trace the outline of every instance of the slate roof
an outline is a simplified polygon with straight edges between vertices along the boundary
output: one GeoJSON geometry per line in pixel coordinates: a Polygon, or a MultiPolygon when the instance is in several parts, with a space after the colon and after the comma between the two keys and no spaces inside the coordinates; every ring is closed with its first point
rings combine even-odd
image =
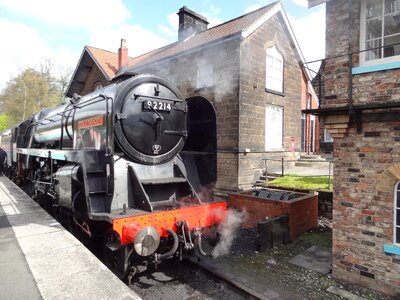
{"type": "MultiPolygon", "coordinates": [[[[128,67],[133,67],[146,64],[152,62],[179,54],[192,49],[206,45],[213,42],[221,40],[242,32],[247,29],[270,10],[277,2],[254,11],[201,32],[194,35],[182,41],[178,41],[134,58],[129,58],[128,67]]],[[[116,53],[92,47],[86,46],[87,49],[110,79],[114,77],[118,70],[118,54],[116,53]]]]}
{"type": "Polygon", "coordinates": [[[113,78],[117,72],[118,70],[118,54],[113,52],[93,47],[87,46],[86,45],[86,49],[97,62],[97,63],[104,73],[105,72],[109,80],[113,78]]]}
{"type": "MultiPolygon", "coordinates": [[[[278,1],[269,5],[221,24],[198,33],[191,36],[182,41],[178,41],[134,58],[128,58],[128,66],[123,69],[130,69],[171,57],[212,44],[212,43],[222,41],[227,38],[239,35],[244,38],[260,26],[270,17],[278,11],[282,12],[284,20],[288,24],[289,30],[298,50],[302,61],[304,58],[288,22],[289,22],[280,2],[278,1]]],[[[85,80],[85,61],[88,66],[87,60],[89,55],[93,61],[100,69],[109,81],[118,74],[118,54],[116,53],[100,49],[94,47],[86,46],[73,76],[66,95],[70,96],[75,92],[79,93],[79,89],[85,80]]],[[[308,70],[304,71],[308,74],[308,70]]]]}
{"type": "Polygon", "coordinates": [[[254,11],[201,32],[194,35],[184,40],[173,43],[164,47],[138,57],[134,58],[129,61],[129,66],[132,67],[145,64],[169,57],[173,56],[198,47],[217,41],[221,40],[242,32],[246,30],[275,6],[278,2],[273,3],[273,4],[266,6],[254,11]]]}

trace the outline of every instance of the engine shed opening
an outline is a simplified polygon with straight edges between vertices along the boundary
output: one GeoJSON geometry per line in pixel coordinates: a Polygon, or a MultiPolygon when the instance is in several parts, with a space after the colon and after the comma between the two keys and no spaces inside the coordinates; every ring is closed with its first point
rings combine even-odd
{"type": "Polygon", "coordinates": [[[186,99],[188,107],[188,137],[181,153],[184,160],[190,160],[194,163],[199,175],[198,179],[201,186],[207,186],[215,183],[217,179],[216,156],[217,151],[216,120],[216,113],[212,104],[205,98],[198,96],[186,99]]]}

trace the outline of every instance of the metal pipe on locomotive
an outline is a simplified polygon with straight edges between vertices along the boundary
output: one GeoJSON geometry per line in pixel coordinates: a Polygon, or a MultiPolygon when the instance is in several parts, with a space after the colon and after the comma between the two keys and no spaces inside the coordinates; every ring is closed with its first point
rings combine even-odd
{"type": "Polygon", "coordinates": [[[33,198],[66,221],[81,229],[87,236],[104,238],[105,257],[110,268],[122,277],[150,264],[157,264],[166,259],[191,253],[198,242],[200,253],[202,229],[219,224],[225,215],[226,202],[218,199],[201,199],[197,193],[200,189],[197,171],[193,166],[193,157],[180,155],[188,134],[187,122],[188,112],[187,103],[177,88],[165,79],[154,75],[142,74],[104,88],[82,97],[74,97],[70,102],[55,108],[45,109],[11,129],[10,135],[4,135],[1,142],[8,154],[11,177],[19,183],[28,183],[33,198]]]}

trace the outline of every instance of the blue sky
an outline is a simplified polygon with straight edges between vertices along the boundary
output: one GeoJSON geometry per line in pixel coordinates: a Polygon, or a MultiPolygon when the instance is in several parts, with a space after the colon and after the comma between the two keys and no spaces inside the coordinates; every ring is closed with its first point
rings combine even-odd
{"type": "MultiPolygon", "coordinates": [[[[130,56],[136,56],[177,40],[178,17],[176,14],[181,7],[185,5],[192,10],[208,18],[211,27],[230,20],[253,10],[274,2],[270,0],[243,0],[239,1],[225,0],[155,0],[151,1],[135,0],[18,0],[0,0],[0,37],[1,41],[0,52],[0,90],[12,76],[16,76],[23,69],[29,67],[37,67],[46,59],[50,59],[54,66],[53,70],[56,74],[59,68],[75,68],[84,46],[88,45],[116,52],[121,38],[126,38],[130,56]]],[[[325,9],[324,4],[311,9],[307,9],[307,0],[281,0],[287,13],[306,60],[320,59],[324,56],[325,9]]]]}

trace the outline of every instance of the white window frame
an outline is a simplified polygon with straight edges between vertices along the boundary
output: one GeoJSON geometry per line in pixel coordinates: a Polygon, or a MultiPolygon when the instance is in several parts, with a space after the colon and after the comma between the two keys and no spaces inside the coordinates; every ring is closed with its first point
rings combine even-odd
{"type": "Polygon", "coordinates": [[[283,86],[284,70],[283,66],[284,64],[283,57],[274,45],[273,47],[266,49],[266,90],[275,91],[283,94],[283,86]]]}
{"type": "Polygon", "coordinates": [[[397,231],[400,231],[400,220],[397,220],[397,211],[400,211],[400,206],[397,206],[398,199],[397,195],[400,194],[400,181],[395,185],[394,194],[394,217],[393,236],[393,244],[399,246],[400,246],[400,240],[396,242],[396,237],[397,231]]]}
{"type": "Polygon", "coordinates": [[[213,78],[214,74],[213,69],[213,65],[211,64],[205,64],[197,67],[197,88],[201,88],[213,86],[214,79],[213,78]]]}
{"type": "MultiPolygon", "coordinates": [[[[397,55],[383,58],[379,58],[366,61],[366,51],[364,51],[367,48],[365,47],[366,41],[366,0],[362,0],[361,3],[360,35],[360,51],[362,51],[360,54],[360,65],[365,66],[388,63],[400,61],[400,55],[397,55]]],[[[384,34],[384,24],[382,27],[381,44],[382,42],[382,53],[384,48],[383,44],[384,34]]],[[[381,17],[385,16],[384,15],[385,4],[385,0],[381,0],[382,2],[382,12],[381,17]]]]}
{"type": "Polygon", "coordinates": [[[332,143],[334,141],[329,132],[325,127],[324,130],[324,142],[328,143],[332,143]],[[327,137],[328,135],[329,137],[329,138],[327,137]]]}
{"type": "Polygon", "coordinates": [[[283,148],[284,116],[284,107],[270,104],[267,104],[265,110],[265,151],[274,150],[282,150],[283,148]],[[270,114],[274,113],[271,109],[270,113],[269,111],[271,108],[276,111],[280,110],[281,112],[280,116],[276,116],[279,118],[273,121],[276,121],[272,123],[270,117],[269,119],[270,114]],[[279,138],[275,139],[271,138],[271,134],[269,134],[275,130],[278,130],[278,132],[274,132],[273,136],[277,136],[279,138]]]}

